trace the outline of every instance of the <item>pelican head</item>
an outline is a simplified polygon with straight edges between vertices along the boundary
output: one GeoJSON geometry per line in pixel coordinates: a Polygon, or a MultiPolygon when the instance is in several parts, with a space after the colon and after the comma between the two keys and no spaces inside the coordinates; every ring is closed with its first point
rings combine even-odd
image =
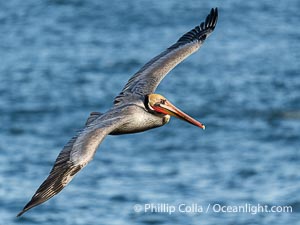
{"type": "Polygon", "coordinates": [[[194,125],[203,129],[205,129],[205,125],[194,119],[177,108],[172,104],[163,96],[159,94],[150,94],[145,98],[147,98],[146,105],[147,103],[147,108],[149,108],[151,112],[153,112],[166,115],[173,116],[183,120],[194,125]]]}

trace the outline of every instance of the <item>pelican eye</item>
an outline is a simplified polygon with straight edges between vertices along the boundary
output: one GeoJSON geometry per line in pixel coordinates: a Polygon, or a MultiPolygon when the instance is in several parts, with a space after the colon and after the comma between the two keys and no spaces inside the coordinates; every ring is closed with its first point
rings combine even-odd
{"type": "Polygon", "coordinates": [[[160,104],[165,104],[166,103],[166,99],[161,99],[160,104]]]}

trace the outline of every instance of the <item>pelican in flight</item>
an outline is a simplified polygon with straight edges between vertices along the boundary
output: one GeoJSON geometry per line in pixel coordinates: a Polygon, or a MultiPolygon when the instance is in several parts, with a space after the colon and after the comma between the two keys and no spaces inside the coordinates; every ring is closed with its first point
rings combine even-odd
{"type": "Polygon", "coordinates": [[[176,117],[205,130],[205,126],[177,108],[162,95],[154,93],[161,80],[178,64],[190,55],[198,50],[214,29],[216,25],[218,17],[218,10],[213,8],[210,12],[205,21],[188,32],[183,35],[178,41],[146,64],[135,74],[131,77],[119,95],[115,98],[113,107],[103,114],[98,112],[92,112],[88,118],[84,127],[67,143],[59,154],[51,171],[47,178],[40,186],[29,202],[17,216],[21,216],[25,212],[34,207],[48,200],[61,191],[72,180],[75,175],[91,161],[99,145],[107,135],[116,135],[141,132],[154,128],[162,126],[169,122],[171,116],[176,117]]]}

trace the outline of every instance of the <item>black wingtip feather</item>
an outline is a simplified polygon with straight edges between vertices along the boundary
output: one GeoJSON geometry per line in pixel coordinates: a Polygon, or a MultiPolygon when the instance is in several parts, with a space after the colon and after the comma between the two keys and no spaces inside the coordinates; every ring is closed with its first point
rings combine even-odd
{"type": "Polygon", "coordinates": [[[196,40],[203,42],[213,30],[214,30],[217,23],[218,17],[218,8],[212,8],[209,15],[206,17],[205,22],[201,22],[200,25],[197,26],[193,29],[185,34],[173,45],[168,49],[176,48],[181,45],[188,44],[186,43],[192,42],[196,40]]]}
{"type": "MultiPolygon", "coordinates": [[[[43,203],[51,198],[55,195],[59,193],[65,186],[62,181],[67,177],[71,177],[69,181],[67,183],[71,180],[74,175],[83,167],[81,166],[69,166],[67,167],[63,170],[59,170],[57,169],[62,169],[64,165],[64,163],[61,167],[58,161],[53,168],[50,174],[47,178],[40,186],[34,195],[31,199],[25,206],[21,212],[17,215],[17,217],[21,216],[24,213],[34,207],[43,203]]],[[[60,158],[58,157],[57,161],[60,158]]]]}
{"type": "Polygon", "coordinates": [[[20,216],[30,209],[39,205],[43,203],[51,198],[57,194],[71,181],[74,176],[83,166],[81,165],[74,166],[69,161],[69,151],[71,150],[74,143],[77,137],[75,135],[68,143],[65,147],[66,151],[62,151],[57,158],[56,162],[47,178],[40,186],[29,202],[25,206],[23,209],[17,216],[18,217],[20,216]]]}
{"type": "Polygon", "coordinates": [[[38,204],[32,205],[32,204],[31,200],[30,202],[26,204],[26,205],[21,212],[18,213],[16,217],[20,217],[22,215],[27,211],[32,208],[36,206],[38,204]]]}

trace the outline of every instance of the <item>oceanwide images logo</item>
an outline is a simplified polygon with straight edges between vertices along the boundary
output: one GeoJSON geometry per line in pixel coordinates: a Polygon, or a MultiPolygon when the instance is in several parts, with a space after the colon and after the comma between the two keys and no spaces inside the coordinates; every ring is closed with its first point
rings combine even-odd
{"type": "Polygon", "coordinates": [[[144,204],[136,204],[133,208],[136,213],[165,213],[169,214],[178,213],[190,213],[194,214],[207,213],[248,213],[254,215],[260,213],[292,213],[292,206],[282,206],[278,205],[276,206],[259,204],[250,204],[246,203],[241,205],[227,205],[215,203],[216,204],[211,204],[203,205],[195,203],[188,204],[184,203],[179,204],[175,205],[176,204],[160,203],[148,203],[144,204]]]}

